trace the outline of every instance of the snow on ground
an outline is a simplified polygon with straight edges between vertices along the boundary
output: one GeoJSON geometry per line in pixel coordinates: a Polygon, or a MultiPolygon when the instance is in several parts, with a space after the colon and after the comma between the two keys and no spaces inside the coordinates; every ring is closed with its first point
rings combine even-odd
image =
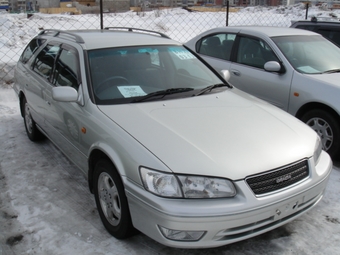
{"type": "MultiPolygon", "coordinates": [[[[174,254],[178,255],[189,254],[297,254],[301,255],[308,254],[340,254],[340,163],[335,163],[324,198],[315,208],[292,222],[265,234],[240,242],[219,248],[196,250],[188,250],[169,248],[155,242],[143,234],[139,234],[127,240],[117,240],[108,234],[100,221],[93,196],[89,191],[85,178],[61,153],[52,143],[47,140],[34,144],[27,138],[23,122],[18,106],[18,101],[11,85],[4,80],[4,63],[8,63],[8,59],[15,63],[24,46],[32,36],[38,32],[38,27],[51,28],[79,28],[80,24],[89,28],[97,28],[98,16],[41,15],[37,13],[32,20],[21,14],[10,15],[1,12],[0,17],[0,185],[0,255],[43,254],[53,255],[62,254],[82,254],[86,255],[113,254],[174,254]],[[34,19],[35,28],[29,26],[34,19]]],[[[137,23],[142,28],[155,29],[183,42],[203,30],[215,26],[225,26],[225,13],[190,13],[180,10],[157,13],[146,13],[147,18],[128,13],[108,16],[105,22],[121,22],[119,26],[132,26],[137,23]],[[204,19],[202,15],[211,17],[209,24],[197,25],[204,19]],[[173,24],[178,24],[176,31],[173,24]],[[189,30],[195,34],[188,35],[189,30]]],[[[276,20],[278,26],[289,26],[292,19],[304,19],[305,12],[300,6],[272,8],[259,7],[247,8],[230,18],[231,25],[248,24],[248,17],[252,17],[251,22],[257,25],[268,25],[263,17],[277,15],[281,18],[276,20]]],[[[309,11],[309,16],[340,16],[337,12],[325,11],[315,8],[309,11]]]]}

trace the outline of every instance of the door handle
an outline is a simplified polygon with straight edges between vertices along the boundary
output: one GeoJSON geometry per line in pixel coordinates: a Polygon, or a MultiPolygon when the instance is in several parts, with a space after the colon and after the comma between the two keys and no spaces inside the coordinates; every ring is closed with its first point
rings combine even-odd
{"type": "Polygon", "coordinates": [[[240,76],[241,75],[239,71],[237,70],[231,70],[232,73],[236,76],[240,76]]]}

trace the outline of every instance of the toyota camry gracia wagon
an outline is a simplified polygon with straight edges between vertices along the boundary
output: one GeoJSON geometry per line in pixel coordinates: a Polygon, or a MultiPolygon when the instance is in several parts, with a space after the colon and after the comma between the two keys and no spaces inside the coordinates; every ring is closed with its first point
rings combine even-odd
{"type": "Polygon", "coordinates": [[[78,167],[88,180],[90,190],[94,193],[99,215],[107,231],[117,238],[126,238],[134,233],[136,229],[164,245],[183,248],[201,248],[221,246],[255,236],[278,227],[300,216],[314,206],[322,199],[332,167],[331,158],[322,148],[319,136],[309,127],[294,117],[274,106],[237,89],[226,82],[228,71],[224,72],[223,77],[191,51],[162,34],[144,30],[113,28],[99,30],[71,31],[43,30],[28,43],[16,65],[14,90],[18,93],[21,112],[29,139],[34,141],[47,137],[78,167]]]}

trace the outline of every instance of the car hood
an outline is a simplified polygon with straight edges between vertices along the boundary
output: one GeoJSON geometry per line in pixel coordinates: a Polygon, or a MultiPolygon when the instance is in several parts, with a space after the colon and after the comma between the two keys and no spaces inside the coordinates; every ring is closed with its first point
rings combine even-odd
{"type": "Polygon", "coordinates": [[[172,171],[176,173],[192,174],[225,177],[233,180],[242,179],[246,176],[280,167],[313,155],[316,137],[315,132],[300,121],[279,109],[252,97],[236,89],[219,93],[181,99],[118,105],[108,106],[100,105],[99,109],[150,151],[172,171]]]}

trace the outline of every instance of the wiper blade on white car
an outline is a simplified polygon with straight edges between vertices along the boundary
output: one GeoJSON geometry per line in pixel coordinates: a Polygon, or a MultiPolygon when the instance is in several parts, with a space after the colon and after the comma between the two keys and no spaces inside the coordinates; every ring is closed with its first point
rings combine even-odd
{"type": "Polygon", "coordinates": [[[199,92],[193,95],[194,96],[198,96],[203,94],[216,88],[223,87],[231,87],[227,84],[222,83],[220,84],[216,84],[208,86],[207,87],[203,89],[199,92]]]}
{"type": "Polygon", "coordinates": [[[333,69],[329,70],[321,73],[324,74],[337,73],[339,73],[340,71],[340,69],[333,69]]]}
{"type": "Polygon", "coordinates": [[[193,90],[193,88],[169,88],[171,89],[162,90],[150,93],[140,98],[138,98],[132,101],[132,103],[139,102],[141,102],[149,99],[154,97],[161,96],[163,96],[159,98],[163,98],[164,96],[172,94],[185,92],[193,90]]]}

